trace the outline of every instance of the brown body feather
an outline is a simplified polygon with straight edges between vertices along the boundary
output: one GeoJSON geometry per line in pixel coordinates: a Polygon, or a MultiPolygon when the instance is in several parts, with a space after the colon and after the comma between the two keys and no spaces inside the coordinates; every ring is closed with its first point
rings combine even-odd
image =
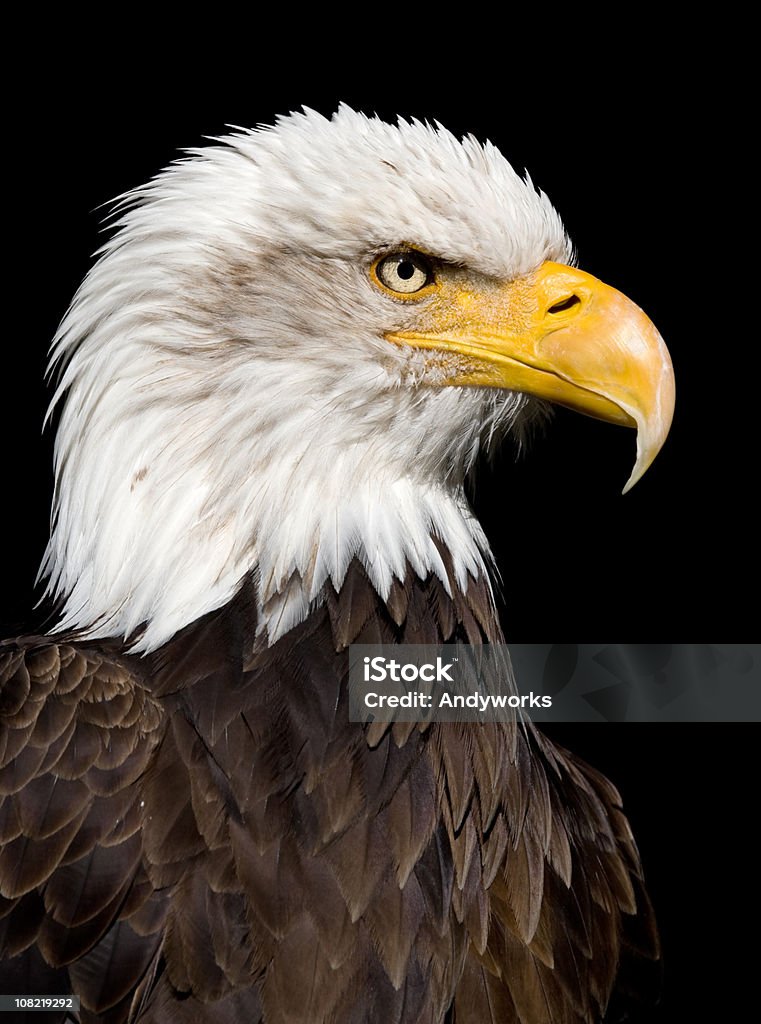
{"type": "Polygon", "coordinates": [[[79,993],[82,1022],[328,1024],[585,1024],[602,1021],[620,977],[626,994],[648,986],[646,965],[657,957],[657,940],[636,849],[616,791],[604,778],[529,728],[496,725],[362,726],[348,722],[348,643],[467,641],[475,644],[501,640],[488,585],[481,579],[450,598],[438,579],[407,579],[382,603],[358,563],[352,563],[345,585],[271,649],[257,641],[252,582],[232,603],[184,630],[164,648],[144,658],[127,656],[116,645],[37,637],[0,646],[0,992],[79,993]]]}

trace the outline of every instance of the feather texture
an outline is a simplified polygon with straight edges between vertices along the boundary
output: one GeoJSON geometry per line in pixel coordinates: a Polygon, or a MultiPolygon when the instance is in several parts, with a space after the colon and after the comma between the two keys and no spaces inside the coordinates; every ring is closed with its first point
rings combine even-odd
{"type": "Polygon", "coordinates": [[[84,1021],[305,1022],[501,1022],[505,1024],[589,1024],[602,1018],[620,973],[628,995],[637,989],[635,966],[658,952],[637,855],[616,791],[605,779],[527,727],[451,724],[376,733],[348,721],[348,643],[372,636],[412,643],[422,633],[443,640],[500,640],[487,583],[476,580],[450,598],[436,575],[420,581],[409,568],[389,607],[380,601],[366,572],[357,561],[347,569],[348,589],[330,590],[311,616],[280,642],[264,647],[258,642],[255,602],[246,591],[148,657],[136,658],[110,646],[33,638],[2,647],[3,773],[0,936],[2,990],[22,975],[33,986],[55,983],[81,995],[84,1021]],[[353,618],[343,613],[347,602],[362,610],[353,618]]]}

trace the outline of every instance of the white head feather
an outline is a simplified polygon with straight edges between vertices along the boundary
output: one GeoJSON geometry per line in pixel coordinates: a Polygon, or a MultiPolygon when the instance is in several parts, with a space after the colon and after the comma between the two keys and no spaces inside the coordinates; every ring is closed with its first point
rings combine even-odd
{"type": "Polygon", "coordinates": [[[530,272],[547,259],[568,260],[570,246],[548,198],[522,180],[493,146],[415,122],[390,125],[342,107],[330,121],[311,111],[280,119],[274,128],[239,132],[178,162],[119,202],[117,228],[76,295],[54,341],[53,361],[63,369],[53,405],[65,396],[56,443],[53,530],[41,572],[49,576],[49,592],[63,603],[62,628],[79,628],[87,635],[132,637],[136,651],[151,651],[199,616],[227,602],[250,571],[258,570],[261,625],[272,642],[305,616],[329,578],[338,587],[353,556],[361,558],[382,597],[408,562],[418,574],[445,573],[433,536],[452,551],[459,583],[484,570],[485,539],[463,496],[463,480],[484,439],[512,424],[528,400],[511,392],[425,386],[428,370],[420,352],[391,345],[382,334],[405,325],[410,311],[373,288],[366,271],[374,256],[404,242],[480,272],[508,279],[530,272]]]}

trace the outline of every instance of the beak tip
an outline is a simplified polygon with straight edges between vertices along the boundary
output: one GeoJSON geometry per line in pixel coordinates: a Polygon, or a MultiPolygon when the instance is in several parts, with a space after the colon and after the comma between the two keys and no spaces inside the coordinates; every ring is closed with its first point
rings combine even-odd
{"type": "Polygon", "coordinates": [[[661,339],[657,336],[665,354],[660,385],[656,393],[656,400],[654,404],[654,413],[648,414],[641,409],[633,406],[623,406],[624,410],[630,415],[637,427],[637,452],[636,461],[630,476],[621,493],[626,495],[644,475],[650,467],[664,444],[672,423],[675,401],[674,375],[670,360],[661,339]]]}
{"type": "Polygon", "coordinates": [[[624,495],[631,491],[635,485],[641,478],[645,470],[640,468],[638,463],[632,472],[621,493],[624,495]]]}

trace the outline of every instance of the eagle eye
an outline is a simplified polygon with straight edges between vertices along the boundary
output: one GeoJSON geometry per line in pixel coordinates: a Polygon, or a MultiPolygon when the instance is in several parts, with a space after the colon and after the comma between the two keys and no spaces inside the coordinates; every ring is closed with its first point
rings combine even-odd
{"type": "Polygon", "coordinates": [[[406,250],[392,253],[382,258],[373,268],[379,282],[389,290],[400,295],[412,295],[421,291],[433,282],[434,278],[433,268],[427,257],[415,251],[406,250]]]}

